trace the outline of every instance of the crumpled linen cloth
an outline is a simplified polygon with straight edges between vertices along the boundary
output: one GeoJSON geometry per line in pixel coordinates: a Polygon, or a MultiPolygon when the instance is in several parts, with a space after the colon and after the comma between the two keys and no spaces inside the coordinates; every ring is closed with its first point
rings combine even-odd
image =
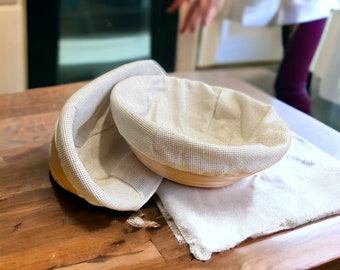
{"type": "Polygon", "coordinates": [[[52,140],[49,160],[50,170],[56,182],[66,189],[83,198],[91,204],[121,211],[139,210],[153,195],[161,182],[163,178],[145,167],[133,154],[123,138],[119,133],[111,113],[109,97],[115,85],[126,78],[139,75],[154,75],[165,76],[166,74],[162,67],[152,60],[142,60],[123,65],[102,75],[85,85],[71,96],[64,105],[59,115],[52,140]]]}
{"type": "Polygon", "coordinates": [[[206,189],[184,186],[164,179],[157,191],[160,201],[159,205],[165,217],[169,214],[168,222],[175,234],[179,232],[184,239],[189,244],[191,253],[199,260],[208,260],[213,253],[228,250],[248,238],[254,238],[276,232],[281,230],[290,229],[314,220],[340,213],[340,162],[314,146],[306,140],[294,134],[291,147],[283,159],[273,166],[266,170],[245,178],[238,182],[227,187],[215,189],[206,189]]]}

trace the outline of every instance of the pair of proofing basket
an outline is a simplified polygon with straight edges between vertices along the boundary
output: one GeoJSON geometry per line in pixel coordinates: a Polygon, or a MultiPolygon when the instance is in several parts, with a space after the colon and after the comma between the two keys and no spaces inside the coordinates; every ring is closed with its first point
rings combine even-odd
{"type": "Polygon", "coordinates": [[[83,87],[70,97],[62,109],[57,122],[51,145],[49,164],[52,176],[61,186],[86,200],[92,204],[118,210],[138,210],[156,191],[163,177],[182,184],[198,187],[213,188],[227,186],[241,179],[271,166],[280,160],[288,150],[291,138],[291,133],[287,125],[277,114],[272,106],[255,100],[239,92],[229,89],[211,86],[200,82],[168,77],[159,65],[152,60],[134,62],[115,69],[99,77],[83,87]]]}

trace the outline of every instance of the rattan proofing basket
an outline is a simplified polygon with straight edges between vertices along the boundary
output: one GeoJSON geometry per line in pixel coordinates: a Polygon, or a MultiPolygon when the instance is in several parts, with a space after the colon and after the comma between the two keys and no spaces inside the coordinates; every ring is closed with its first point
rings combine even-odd
{"type": "Polygon", "coordinates": [[[290,146],[291,134],[289,127],[279,116],[271,105],[260,102],[240,92],[231,89],[207,85],[203,82],[193,81],[166,76],[135,76],[122,81],[116,85],[111,93],[111,111],[119,131],[139,160],[148,168],[166,178],[182,184],[199,187],[213,188],[229,185],[243,178],[265,169],[278,162],[285,154],[290,146]]]}

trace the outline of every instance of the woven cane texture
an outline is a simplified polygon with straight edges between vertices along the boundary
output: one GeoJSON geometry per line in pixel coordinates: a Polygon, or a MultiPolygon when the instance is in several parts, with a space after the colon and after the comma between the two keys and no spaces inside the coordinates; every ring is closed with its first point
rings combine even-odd
{"type": "Polygon", "coordinates": [[[290,146],[291,134],[289,127],[278,115],[271,105],[265,104],[235,90],[211,86],[201,82],[162,76],[133,76],[116,84],[111,94],[111,108],[114,119],[120,133],[133,148],[160,164],[172,167],[179,170],[207,176],[217,176],[226,175],[233,177],[248,175],[270,167],[282,158],[290,146]]]}

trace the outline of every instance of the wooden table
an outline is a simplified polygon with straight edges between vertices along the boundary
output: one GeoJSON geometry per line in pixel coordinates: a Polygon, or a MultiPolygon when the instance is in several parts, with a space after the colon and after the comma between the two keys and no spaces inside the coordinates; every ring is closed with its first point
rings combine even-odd
{"type": "MultiPolygon", "coordinates": [[[[293,230],[281,232],[254,240],[248,240],[233,249],[213,255],[210,261],[203,262],[193,259],[187,245],[178,243],[152,200],[145,205],[142,210],[148,219],[158,221],[162,226],[156,229],[135,229],[126,224],[126,220],[133,212],[119,212],[92,206],[81,199],[63,190],[50,179],[47,159],[50,141],[59,110],[70,95],[85,83],[70,84],[31,90],[24,93],[0,95],[0,269],[54,269],[63,267],[67,269],[226,269],[301,269],[309,268],[326,269],[340,269],[340,216],[331,217],[293,230]]],[[[214,85],[220,85],[241,90],[259,99],[273,104],[290,125],[293,130],[336,158],[340,160],[340,134],[332,129],[256,89],[248,84],[228,75],[225,71],[206,71],[202,72],[171,74],[175,76],[201,80],[214,85]]]]}

